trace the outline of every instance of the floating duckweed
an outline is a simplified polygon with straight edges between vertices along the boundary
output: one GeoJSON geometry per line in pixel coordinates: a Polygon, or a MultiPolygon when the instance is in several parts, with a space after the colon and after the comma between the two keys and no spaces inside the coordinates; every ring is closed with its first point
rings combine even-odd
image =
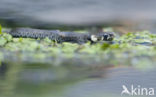
{"type": "MultiPolygon", "coordinates": [[[[80,49],[79,50],[80,53],[93,54],[97,53],[99,51],[97,49],[99,48],[94,46],[96,45],[92,45],[84,44],[86,45],[82,45],[84,46],[80,49]]],[[[100,47],[100,46],[99,45],[99,47],[100,47]]]]}
{"type": "Polygon", "coordinates": [[[18,41],[21,42],[23,41],[23,38],[21,36],[18,41]]]}
{"type": "Polygon", "coordinates": [[[116,49],[120,48],[120,45],[118,44],[114,44],[109,47],[112,49],[116,49]]]}
{"type": "Polygon", "coordinates": [[[13,38],[13,42],[19,42],[19,38],[13,38]]]}
{"type": "Polygon", "coordinates": [[[0,61],[1,63],[4,59],[3,58],[3,53],[0,52],[0,61]]]}
{"type": "Polygon", "coordinates": [[[150,36],[149,34],[150,38],[156,38],[156,35],[154,34],[150,34],[150,36]]]}
{"type": "Polygon", "coordinates": [[[0,36],[0,46],[2,46],[6,44],[7,42],[7,41],[4,37],[0,36]]]}
{"type": "Polygon", "coordinates": [[[12,36],[8,34],[4,33],[3,35],[7,40],[8,42],[12,41],[12,36]]]}
{"type": "Polygon", "coordinates": [[[0,34],[2,34],[2,26],[0,24],[0,34]]]}
{"type": "Polygon", "coordinates": [[[107,43],[103,43],[101,47],[103,51],[104,50],[105,50],[109,48],[110,46],[111,45],[107,43]]]}
{"type": "Polygon", "coordinates": [[[49,43],[53,42],[47,37],[44,39],[44,42],[49,43]]]}
{"type": "Polygon", "coordinates": [[[62,50],[64,53],[74,53],[74,52],[78,47],[80,45],[76,44],[66,43],[63,43],[62,50]]]}
{"type": "Polygon", "coordinates": [[[129,32],[124,36],[133,36],[133,33],[129,32]]]}

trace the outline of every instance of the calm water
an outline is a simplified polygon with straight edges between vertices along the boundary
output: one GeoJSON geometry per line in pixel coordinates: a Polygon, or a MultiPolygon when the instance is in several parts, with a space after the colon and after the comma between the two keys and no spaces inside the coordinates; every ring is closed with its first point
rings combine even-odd
{"type": "Polygon", "coordinates": [[[54,66],[47,64],[30,64],[4,63],[1,65],[0,72],[0,97],[121,97],[122,85],[127,85],[125,86],[130,87],[132,85],[136,86],[139,85],[147,88],[151,87],[156,89],[156,82],[155,84],[156,78],[156,71],[155,69],[148,71],[142,71],[127,67],[128,68],[122,68],[124,67],[118,68],[93,68],[72,67],[68,66],[54,66]]]}

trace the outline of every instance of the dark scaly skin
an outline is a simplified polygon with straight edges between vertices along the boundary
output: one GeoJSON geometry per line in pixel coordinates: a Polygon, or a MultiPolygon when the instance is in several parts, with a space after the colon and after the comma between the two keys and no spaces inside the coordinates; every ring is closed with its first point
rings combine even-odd
{"type": "Polygon", "coordinates": [[[59,35],[59,40],[62,42],[66,42],[79,43],[80,44],[88,42],[89,40],[90,35],[88,34],[81,34],[83,33],[79,34],[81,33],[67,32],[60,32],[59,35]]]}
{"type": "Polygon", "coordinates": [[[31,38],[35,38],[35,39],[40,38],[43,39],[41,38],[49,37],[51,39],[57,38],[58,34],[57,36],[57,32],[59,32],[59,30],[42,30],[38,29],[24,28],[18,28],[14,29],[9,32],[7,32],[13,36],[14,37],[18,37],[31,38]]]}
{"type": "MultiPolygon", "coordinates": [[[[78,33],[70,32],[61,32],[58,30],[42,30],[38,29],[26,28],[18,28],[14,29],[9,32],[8,33],[12,35],[14,37],[32,38],[36,38],[34,39],[40,38],[42,39],[47,37],[52,40],[55,41],[59,42],[57,43],[68,42],[76,43],[80,44],[85,43],[89,41],[93,42],[92,43],[95,41],[92,41],[91,36],[91,34],[78,33]]],[[[108,32],[103,33],[105,32],[96,34],[97,39],[99,39],[96,41],[100,41],[103,37],[103,41],[112,41],[114,37],[114,33],[108,32]]]]}

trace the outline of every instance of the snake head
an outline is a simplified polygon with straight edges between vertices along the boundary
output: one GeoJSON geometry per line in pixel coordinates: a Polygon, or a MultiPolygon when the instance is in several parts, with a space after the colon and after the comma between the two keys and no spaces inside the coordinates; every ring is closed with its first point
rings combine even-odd
{"type": "Polygon", "coordinates": [[[115,35],[115,33],[113,32],[106,32],[99,35],[102,36],[102,40],[105,41],[112,41],[114,39],[115,35]]]}

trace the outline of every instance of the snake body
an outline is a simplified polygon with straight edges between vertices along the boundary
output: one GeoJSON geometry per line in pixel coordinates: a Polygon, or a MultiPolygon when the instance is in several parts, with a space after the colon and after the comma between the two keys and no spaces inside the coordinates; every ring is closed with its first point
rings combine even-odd
{"type": "Polygon", "coordinates": [[[38,38],[42,39],[47,37],[52,40],[59,42],[59,43],[66,42],[78,43],[80,44],[88,42],[88,41],[95,42],[102,40],[105,41],[109,41],[113,40],[114,36],[114,33],[110,32],[97,33],[95,36],[95,34],[93,35],[94,34],[84,33],[68,32],[62,32],[58,30],[43,30],[39,29],[27,28],[15,28],[17,29],[13,29],[9,32],[8,33],[12,35],[14,37],[32,38],[38,39],[36,38],[38,38]]]}

